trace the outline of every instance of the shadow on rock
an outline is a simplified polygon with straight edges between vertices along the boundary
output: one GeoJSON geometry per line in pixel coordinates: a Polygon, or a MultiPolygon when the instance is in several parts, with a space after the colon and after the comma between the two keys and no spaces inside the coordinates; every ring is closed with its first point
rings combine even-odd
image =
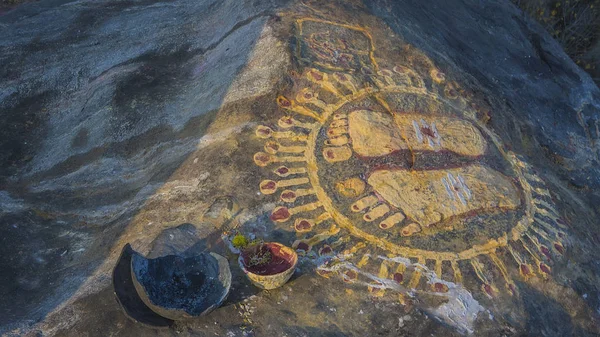
{"type": "Polygon", "coordinates": [[[525,311],[527,315],[526,319],[526,327],[528,335],[535,336],[554,336],[558,337],[567,336],[595,336],[597,335],[586,331],[578,326],[574,325],[571,317],[566,308],[556,301],[552,299],[525,283],[519,282],[517,285],[522,298],[525,311]]]}

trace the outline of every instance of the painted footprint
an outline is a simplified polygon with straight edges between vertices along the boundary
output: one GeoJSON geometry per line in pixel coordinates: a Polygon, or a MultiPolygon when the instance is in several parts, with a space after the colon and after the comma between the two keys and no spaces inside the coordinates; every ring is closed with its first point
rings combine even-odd
{"type": "MultiPolygon", "coordinates": [[[[457,168],[425,170],[391,169],[380,169],[370,172],[364,183],[356,176],[338,184],[337,188],[340,193],[348,197],[359,197],[369,184],[374,193],[360,199],[350,206],[353,212],[364,212],[363,219],[367,222],[379,221],[379,228],[386,229],[401,223],[409,223],[400,231],[402,235],[409,236],[419,232],[438,231],[437,224],[478,211],[508,210],[517,208],[520,204],[519,194],[509,178],[494,170],[478,164],[474,164],[457,168]]],[[[328,127],[323,156],[327,161],[333,163],[350,159],[354,153],[367,158],[381,157],[403,150],[430,152],[447,151],[468,157],[476,157],[485,154],[487,144],[482,134],[469,122],[455,118],[438,116],[427,116],[411,113],[390,115],[386,113],[363,110],[357,110],[346,115],[337,113],[328,127]]]]}
{"type": "Polygon", "coordinates": [[[459,168],[421,171],[401,169],[391,170],[377,170],[368,175],[367,182],[375,193],[362,198],[351,205],[351,211],[356,212],[367,211],[362,218],[368,222],[379,220],[381,229],[387,229],[403,221],[405,217],[413,221],[401,230],[402,236],[408,236],[423,231],[436,231],[435,226],[440,223],[456,217],[465,216],[474,212],[483,212],[497,210],[514,210],[520,205],[520,198],[516,188],[509,178],[496,171],[481,165],[469,165],[459,168]],[[392,211],[393,208],[401,211],[392,211]]]}
{"type": "Polygon", "coordinates": [[[349,115],[336,114],[327,131],[328,140],[325,142],[326,146],[323,152],[325,159],[330,162],[336,162],[348,160],[352,155],[352,151],[363,157],[378,157],[387,155],[400,150],[427,151],[448,151],[464,156],[476,157],[484,154],[486,149],[486,141],[478,130],[469,122],[455,118],[439,116],[427,116],[413,113],[391,114],[364,110],[352,111],[349,115]]]}

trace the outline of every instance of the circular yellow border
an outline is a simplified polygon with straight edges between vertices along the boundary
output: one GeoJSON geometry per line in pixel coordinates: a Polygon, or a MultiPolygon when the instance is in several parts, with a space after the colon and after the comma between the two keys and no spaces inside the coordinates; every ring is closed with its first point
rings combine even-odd
{"type": "MultiPolygon", "coordinates": [[[[307,141],[307,148],[306,155],[308,176],[319,201],[325,209],[339,226],[347,230],[354,236],[376,245],[394,254],[410,257],[429,259],[438,259],[454,261],[469,259],[479,255],[493,252],[498,248],[508,245],[509,237],[507,233],[495,239],[491,239],[483,245],[476,245],[466,250],[457,253],[432,251],[400,246],[363,231],[352,225],[352,221],[338,211],[325,191],[321,186],[319,181],[317,159],[315,154],[317,138],[320,130],[325,123],[316,125],[310,132],[307,141]]],[[[519,161],[513,153],[505,150],[498,137],[490,130],[477,120],[464,115],[462,116],[479,126],[493,142],[503,156],[512,166],[522,187],[525,198],[525,214],[511,230],[511,238],[518,239],[533,221],[533,212],[531,190],[522,172],[519,161]]],[[[349,102],[358,100],[373,94],[392,92],[418,94],[456,109],[451,102],[429,92],[423,88],[416,88],[397,86],[392,86],[381,89],[365,88],[352,95],[347,96],[339,103],[323,111],[322,120],[327,122],[333,113],[349,102]]]]}

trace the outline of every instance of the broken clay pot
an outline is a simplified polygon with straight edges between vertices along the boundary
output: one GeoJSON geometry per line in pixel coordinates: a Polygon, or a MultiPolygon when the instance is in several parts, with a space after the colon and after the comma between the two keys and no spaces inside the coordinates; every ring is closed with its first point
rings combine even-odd
{"type": "Polygon", "coordinates": [[[163,317],[173,320],[182,320],[206,315],[221,305],[228,295],[231,283],[231,274],[228,262],[224,257],[214,253],[204,253],[190,257],[183,257],[176,255],[169,255],[153,259],[148,259],[138,253],[134,252],[131,261],[131,276],[136,291],[143,302],[153,311],[163,317]]]}
{"type": "Polygon", "coordinates": [[[246,275],[254,285],[262,289],[268,290],[278,288],[287,282],[293,274],[298,261],[298,257],[296,253],[293,249],[276,242],[271,242],[262,244],[258,247],[259,251],[242,251],[239,258],[239,262],[240,266],[246,275]],[[264,263],[255,264],[251,263],[253,254],[258,254],[262,254],[269,253],[270,258],[264,263]]]}
{"type": "Polygon", "coordinates": [[[113,271],[113,279],[114,293],[117,300],[127,317],[140,324],[154,328],[169,328],[175,321],[165,318],[153,311],[142,301],[135,288],[132,277],[131,268],[132,255],[137,253],[131,248],[130,244],[126,244],[123,248],[121,254],[113,271]]]}

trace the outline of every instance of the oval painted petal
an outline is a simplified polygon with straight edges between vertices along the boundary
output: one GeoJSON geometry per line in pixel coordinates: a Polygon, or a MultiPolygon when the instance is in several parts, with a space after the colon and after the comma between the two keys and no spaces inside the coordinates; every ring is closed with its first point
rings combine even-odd
{"type": "Polygon", "coordinates": [[[276,154],[279,150],[280,146],[278,143],[273,141],[270,141],[266,143],[264,147],[266,152],[272,154],[276,154]]]}
{"type": "Polygon", "coordinates": [[[280,167],[276,169],[276,174],[283,177],[287,176],[289,172],[289,169],[287,167],[283,166],[280,167]]]}
{"type": "Polygon", "coordinates": [[[281,193],[281,199],[286,202],[294,202],[297,198],[296,194],[294,191],[290,190],[286,190],[281,193]]]}
{"type": "Polygon", "coordinates": [[[333,250],[332,249],[329,245],[326,245],[319,249],[319,255],[331,255],[333,254],[333,250]]]}
{"type": "Polygon", "coordinates": [[[263,167],[268,165],[273,162],[274,158],[269,154],[263,152],[259,152],[254,155],[254,160],[256,164],[257,165],[263,167]]]}
{"type": "Polygon", "coordinates": [[[564,247],[559,243],[554,243],[554,248],[562,255],[564,255],[564,247]]]}
{"type": "Polygon", "coordinates": [[[273,194],[277,189],[277,184],[275,181],[271,180],[265,180],[260,183],[260,192],[266,195],[273,194]]]}
{"type": "Polygon", "coordinates": [[[258,126],[256,131],[256,135],[261,138],[270,138],[273,132],[274,131],[270,128],[266,126],[260,125],[262,126],[258,126]]]}
{"type": "Polygon", "coordinates": [[[294,225],[295,230],[299,232],[306,232],[311,230],[313,226],[313,225],[311,222],[311,221],[304,219],[297,219],[294,225]]]}
{"type": "Polygon", "coordinates": [[[550,274],[551,270],[549,266],[543,263],[540,263],[540,267],[539,265],[541,271],[547,274],[550,274]]]}
{"type": "Polygon", "coordinates": [[[291,102],[286,98],[282,96],[279,96],[277,99],[278,104],[283,108],[289,108],[291,106],[291,102]]]}
{"type": "Polygon", "coordinates": [[[272,221],[280,222],[284,222],[288,220],[291,216],[288,209],[285,207],[277,207],[272,213],[271,217],[270,217],[272,221]]]}

